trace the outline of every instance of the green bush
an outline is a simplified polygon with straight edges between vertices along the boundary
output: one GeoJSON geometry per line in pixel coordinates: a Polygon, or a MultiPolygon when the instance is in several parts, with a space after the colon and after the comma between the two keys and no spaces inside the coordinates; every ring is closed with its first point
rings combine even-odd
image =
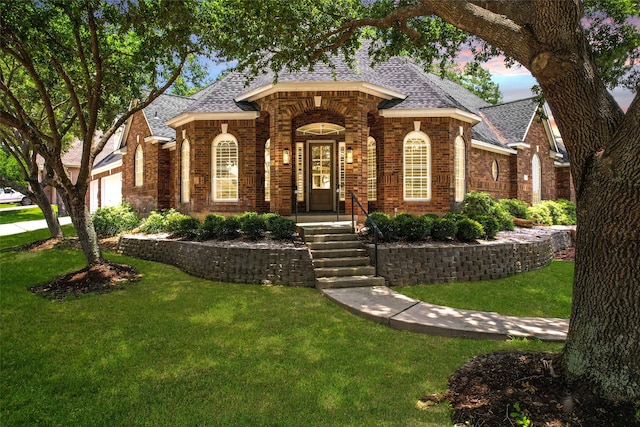
{"type": "Polygon", "coordinates": [[[239,222],[241,230],[245,235],[245,236],[251,240],[257,240],[261,238],[265,235],[267,228],[265,221],[256,213],[252,212],[250,213],[246,213],[237,218],[239,222]]]}
{"type": "Polygon", "coordinates": [[[529,216],[530,214],[532,220],[536,223],[542,225],[549,225],[547,226],[553,225],[553,218],[549,209],[547,205],[541,203],[539,204],[535,205],[528,208],[529,216]]]}
{"type": "Polygon", "coordinates": [[[152,211],[150,215],[145,219],[142,222],[139,228],[140,232],[148,234],[154,234],[164,232],[166,231],[165,224],[165,216],[162,212],[152,211]]]}
{"type": "Polygon", "coordinates": [[[199,235],[200,226],[200,222],[195,218],[191,217],[187,215],[183,215],[179,216],[174,216],[171,221],[171,230],[173,237],[181,237],[189,239],[193,239],[199,235]]]}
{"type": "Polygon", "coordinates": [[[496,204],[491,215],[497,220],[499,224],[500,230],[514,230],[515,226],[513,220],[513,216],[505,209],[501,206],[496,204]]]}
{"type": "Polygon", "coordinates": [[[427,218],[431,220],[432,224],[433,222],[433,221],[440,218],[441,217],[437,214],[433,213],[429,213],[422,215],[423,218],[427,218]]]}
{"type": "Polygon", "coordinates": [[[565,199],[559,199],[555,201],[563,210],[566,217],[566,224],[562,225],[575,225],[577,221],[576,206],[573,202],[565,199]]]}
{"type": "Polygon", "coordinates": [[[232,240],[238,238],[240,235],[240,222],[237,216],[231,216],[225,218],[220,224],[218,228],[217,237],[222,240],[232,240]]]}
{"type": "Polygon", "coordinates": [[[367,234],[373,238],[375,232],[370,221],[373,220],[383,235],[381,239],[388,242],[396,240],[398,235],[396,223],[390,218],[387,214],[379,212],[374,212],[369,214],[369,218],[367,218],[365,222],[365,226],[367,229],[367,234]]]}
{"type": "Polygon", "coordinates": [[[456,222],[451,219],[447,218],[440,218],[434,221],[432,230],[431,231],[431,235],[434,240],[438,240],[442,241],[454,238],[457,232],[457,227],[456,222]]]}
{"type": "Polygon", "coordinates": [[[498,222],[494,217],[487,215],[483,215],[473,218],[482,225],[484,232],[485,238],[490,239],[494,239],[500,229],[500,226],[498,222]]]}
{"type": "Polygon", "coordinates": [[[527,204],[519,199],[500,199],[497,204],[508,212],[514,217],[524,219],[530,219],[527,209],[527,204]]]}
{"type": "Polygon", "coordinates": [[[272,231],[272,223],[276,218],[281,217],[277,214],[273,213],[265,213],[261,215],[261,217],[265,224],[268,231],[272,231]]]}
{"type": "Polygon", "coordinates": [[[465,214],[458,212],[447,212],[449,213],[445,213],[442,217],[453,221],[453,222],[457,222],[467,218],[469,218],[469,216],[465,214]]]}
{"type": "Polygon", "coordinates": [[[455,235],[458,240],[465,242],[470,242],[475,241],[481,237],[484,233],[482,225],[478,222],[469,218],[466,218],[461,220],[456,223],[457,229],[456,235],[455,235]]]}
{"type": "Polygon", "coordinates": [[[492,215],[496,203],[489,193],[472,191],[465,195],[464,199],[461,205],[461,212],[469,217],[484,215],[492,215]]]}
{"type": "Polygon", "coordinates": [[[184,225],[182,223],[188,218],[190,218],[190,216],[183,214],[179,212],[174,209],[167,210],[163,214],[163,222],[164,230],[172,233],[179,232],[184,225]]]}
{"type": "Polygon", "coordinates": [[[225,219],[225,217],[221,215],[217,214],[208,214],[204,219],[203,223],[201,224],[198,236],[200,240],[207,240],[217,238],[219,237],[219,230],[221,226],[225,219]]]}
{"type": "Polygon", "coordinates": [[[394,218],[393,220],[398,237],[406,240],[412,242],[425,240],[429,236],[431,227],[431,220],[422,218],[408,213],[401,213],[394,218]]]}
{"type": "Polygon", "coordinates": [[[279,216],[277,216],[270,220],[270,230],[274,239],[279,240],[288,240],[292,239],[296,231],[296,226],[295,221],[279,216]]]}
{"type": "Polygon", "coordinates": [[[125,231],[132,230],[138,226],[140,220],[129,204],[124,203],[118,206],[98,208],[92,216],[92,219],[96,233],[100,237],[108,237],[117,235],[125,231]]]}

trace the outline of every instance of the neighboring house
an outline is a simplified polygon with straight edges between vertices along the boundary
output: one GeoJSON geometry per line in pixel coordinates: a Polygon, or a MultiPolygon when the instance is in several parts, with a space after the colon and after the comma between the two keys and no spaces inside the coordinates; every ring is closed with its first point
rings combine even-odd
{"type": "Polygon", "coordinates": [[[209,213],[273,212],[288,216],[296,212],[350,212],[349,189],[369,211],[425,213],[451,211],[470,190],[486,191],[496,198],[518,198],[532,205],[544,199],[571,198],[569,168],[563,145],[556,143],[547,119],[540,115],[537,102],[533,98],[492,106],[459,85],[424,72],[422,68],[409,60],[396,57],[373,67],[364,49],[357,54],[357,72],[338,60],[334,70],[318,64],[314,71],[282,72],[275,83],[273,74],[261,75],[248,84],[244,75],[232,72],[190,98],[165,94],[128,120],[122,140],[122,196],[142,213],[170,207],[199,216],[209,213]]]}

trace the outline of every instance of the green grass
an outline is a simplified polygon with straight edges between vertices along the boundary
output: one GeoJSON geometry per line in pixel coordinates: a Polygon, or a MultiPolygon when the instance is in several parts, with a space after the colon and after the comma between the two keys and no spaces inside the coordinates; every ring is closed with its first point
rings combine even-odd
{"type": "MultiPolygon", "coordinates": [[[[0,209],[0,224],[7,224],[26,221],[36,220],[40,220],[44,219],[44,215],[39,207],[36,206],[34,207],[16,210],[4,210],[0,209]]],[[[57,206],[54,205],[53,208],[56,213],[57,211],[57,206]]]]}
{"type": "Polygon", "coordinates": [[[0,210],[6,208],[8,208],[20,206],[22,205],[19,203],[0,203],[0,210]]]}
{"type": "Polygon", "coordinates": [[[439,405],[425,412],[415,408],[418,397],[445,390],[448,377],[471,356],[504,349],[559,350],[559,345],[523,340],[498,342],[445,338],[394,330],[347,313],[312,289],[217,283],[195,278],[170,266],[108,254],[109,259],[137,266],[144,278],[122,290],[103,295],[91,295],[63,302],[54,302],[32,295],[27,288],[83,266],[83,254],[66,248],[37,252],[0,252],[0,418],[4,426],[42,425],[115,426],[192,426],[196,425],[241,426],[275,425],[282,426],[363,426],[437,426],[450,425],[447,405],[439,405]]]}
{"type": "MultiPolygon", "coordinates": [[[[0,236],[0,251],[4,251],[9,249],[47,239],[51,237],[48,228],[44,228],[30,232],[21,233],[7,236],[0,236]]],[[[61,226],[64,236],[69,237],[76,236],[76,232],[72,224],[61,226]]]]}
{"type": "Polygon", "coordinates": [[[514,275],[503,279],[475,282],[463,282],[400,287],[393,288],[410,297],[434,304],[448,306],[457,308],[497,312],[505,315],[522,316],[569,318],[571,311],[571,305],[574,264],[570,262],[560,261],[552,261],[549,266],[535,271],[514,275]]]}

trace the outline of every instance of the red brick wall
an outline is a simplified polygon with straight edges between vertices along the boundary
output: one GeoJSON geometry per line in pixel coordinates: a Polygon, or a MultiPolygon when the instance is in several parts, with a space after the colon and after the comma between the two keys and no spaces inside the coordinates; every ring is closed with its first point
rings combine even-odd
{"type": "Polygon", "coordinates": [[[487,192],[495,199],[508,198],[512,198],[512,173],[511,168],[513,155],[507,154],[500,154],[472,147],[468,162],[468,184],[467,191],[487,192]],[[498,165],[498,179],[494,180],[492,174],[492,166],[495,159],[498,165]]]}
{"type": "Polygon", "coordinates": [[[549,199],[552,200],[556,199],[556,172],[554,164],[554,158],[550,158],[550,146],[549,139],[542,122],[535,118],[532,123],[524,141],[530,145],[530,149],[518,149],[518,186],[517,197],[530,204],[532,200],[532,163],[533,155],[537,154],[540,160],[542,185],[541,199],[545,200],[549,199]],[[528,175],[528,180],[524,181],[524,175],[528,175]]]}

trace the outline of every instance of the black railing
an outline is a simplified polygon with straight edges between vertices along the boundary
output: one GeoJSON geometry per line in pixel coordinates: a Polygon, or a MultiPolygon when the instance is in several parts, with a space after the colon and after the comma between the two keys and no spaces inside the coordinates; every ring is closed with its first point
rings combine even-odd
{"type": "Polygon", "coordinates": [[[378,263],[378,238],[384,238],[384,236],[373,219],[369,215],[357,198],[353,191],[349,189],[349,193],[351,197],[352,227],[352,232],[355,233],[355,209],[354,202],[359,207],[369,221],[370,226],[373,228],[374,232],[375,263],[375,276],[379,276],[378,263]]]}

